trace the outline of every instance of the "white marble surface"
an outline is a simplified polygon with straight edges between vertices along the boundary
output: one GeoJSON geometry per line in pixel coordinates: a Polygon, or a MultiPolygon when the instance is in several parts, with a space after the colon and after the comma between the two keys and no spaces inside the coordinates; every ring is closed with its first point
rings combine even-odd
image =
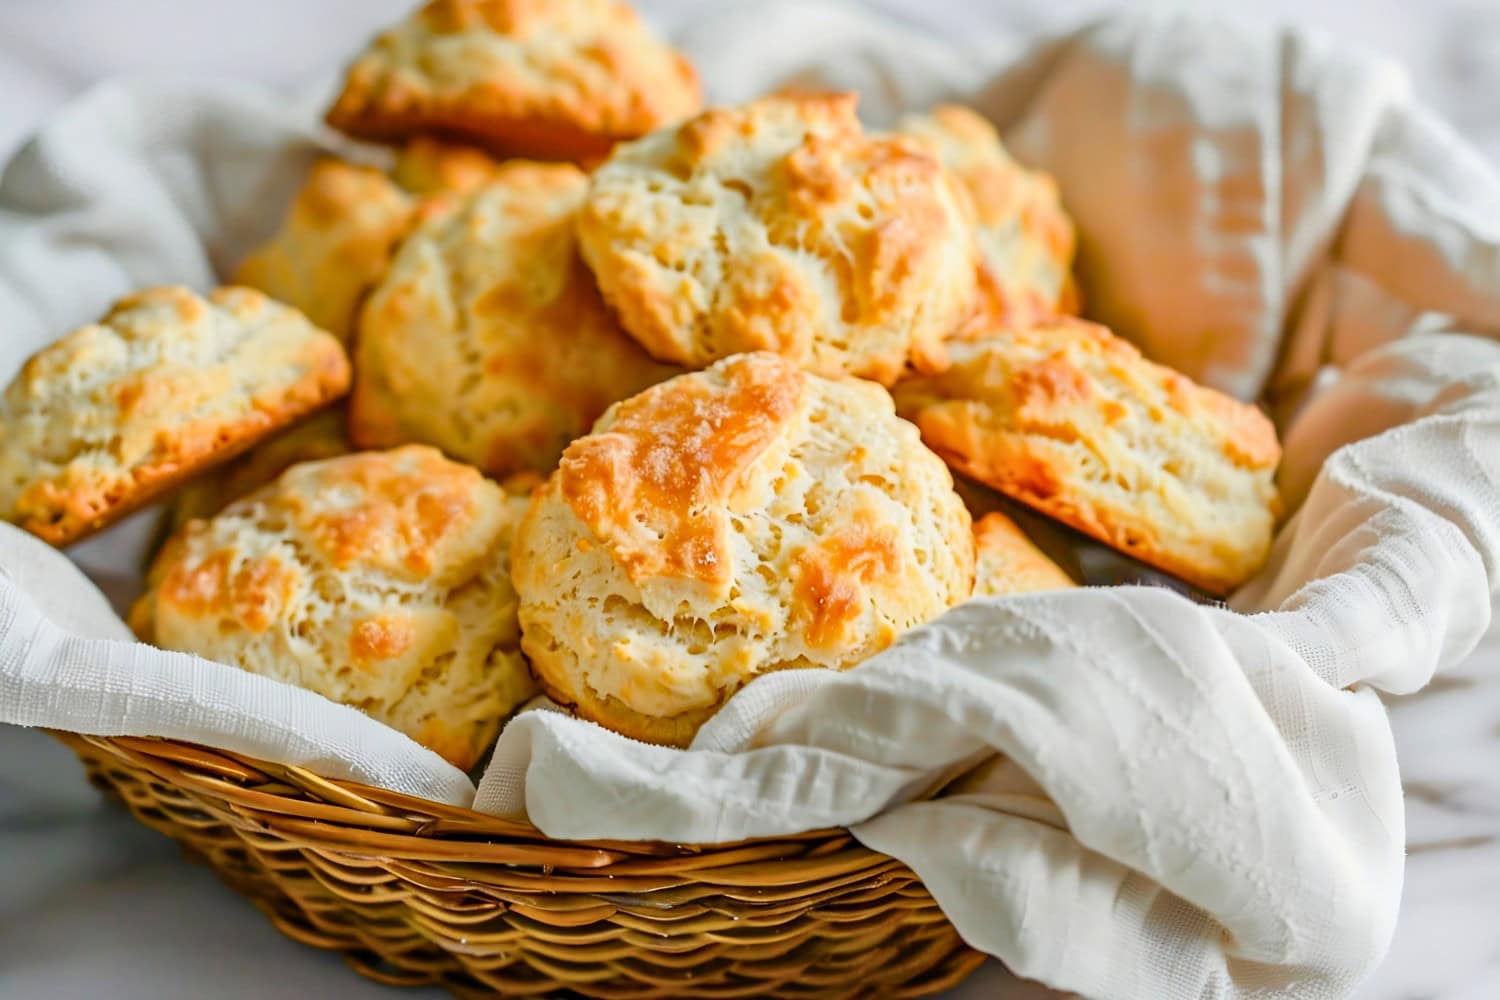
{"type": "MultiPolygon", "coordinates": [[[[355,978],[337,959],[281,940],[255,910],[220,887],[206,870],[183,862],[172,844],[142,828],[89,790],[69,752],[39,734],[0,727],[0,998],[342,997],[431,996],[430,990],[398,994],[355,978]]],[[[1478,1000],[1500,996],[1500,682],[1500,638],[1495,638],[1462,670],[1391,706],[1407,790],[1410,859],[1402,917],[1390,958],[1361,992],[1369,1000],[1478,1000]]],[[[407,6],[408,0],[258,0],[254,3],[190,0],[5,0],[0,5],[0,158],[57,105],[98,78],[124,72],[234,75],[290,85],[327,72],[360,37],[407,6]]],[[[1235,0],[1206,0],[1199,4],[1257,17],[1291,19],[1392,54],[1409,67],[1418,94],[1445,112],[1480,148],[1500,159],[1500,4],[1490,0],[1437,0],[1421,5],[1393,0],[1260,0],[1251,9],[1235,0]]],[[[882,0],[879,7],[935,30],[1038,32],[1059,29],[1111,5],[1105,0],[1014,0],[984,4],[959,0],[882,0]]],[[[969,1000],[1053,996],[1011,979],[992,964],[956,994],[969,1000]]],[[[692,8],[693,0],[640,3],[664,22],[692,8]]]]}

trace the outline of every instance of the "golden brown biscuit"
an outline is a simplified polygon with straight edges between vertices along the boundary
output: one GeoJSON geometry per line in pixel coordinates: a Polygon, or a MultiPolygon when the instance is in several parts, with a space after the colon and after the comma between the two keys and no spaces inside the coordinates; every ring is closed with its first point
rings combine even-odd
{"type": "Polygon", "coordinates": [[[379,170],[327,158],[315,164],[276,235],[242,263],[235,277],[238,283],[260,289],[275,298],[302,310],[313,322],[348,342],[352,334],[356,311],[365,292],[383,273],[393,248],[409,226],[415,203],[379,170]]]}
{"type": "Polygon", "coordinates": [[[198,655],[293,684],[354,707],[399,730],[463,769],[473,766],[490,743],[501,719],[534,693],[534,685],[518,647],[517,601],[509,573],[509,546],[527,502],[509,496],[474,470],[445,459],[435,449],[411,446],[387,452],[356,454],[293,466],[272,484],[227,507],[210,520],[194,520],[169,541],[148,575],[148,590],[131,611],[131,625],[145,642],[198,655]]]}
{"type": "Polygon", "coordinates": [[[959,470],[1118,549],[1214,593],[1224,593],[1248,578],[1266,559],[1279,508],[1273,475],[1281,453],[1273,426],[1261,412],[1144,359],[1133,346],[1096,324],[1064,318],[1028,329],[999,332],[984,340],[950,345],[953,366],[940,375],[913,378],[895,388],[898,411],[918,425],[926,442],[959,470]]]}
{"type": "Polygon", "coordinates": [[[1070,272],[1077,241],[1074,226],[1061,204],[1057,186],[1051,175],[1022,167],[1005,150],[993,125],[974,112],[959,105],[941,105],[926,115],[904,117],[897,130],[931,144],[945,165],[965,186],[974,208],[976,230],[982,254],[978,321],[961,324],[953,334],[967,339],[983,335],[996,325],[1027,326],[1051,316],[1078,311],[1077,291],[1070,272]]]}
{"type": "Polygon", "coordinates": [[[499,154],[551,159],[578,159],[601,155],[616,141],[640,136],[697,112],[701,99],[697,74],[683,56],[657,39],[629,6],[617,0],[431,0],[404,21],[378,36],[350,67],[342,92],[326,116],[329,124],[354,136],[380,141],[400,141],[416,135],[449,135],[480,144],[499,154]]]}
{"type": "Polygon", "coordinates": [[[475,147],[445,142],[427,137],[418,137],[405,144],[397,155],[392,177],[396,183],[409,192],[422,196],[448,193],[461,195],[470,193],[494,180],[503,163],[475,147]]]}
{"type": "Polygon", "coordinates": [[[235,459],[196,478],[178,490],[171,503],[170,528],[175,531],[191,519],[211,517],[229,504],[275,480],[288,468],[299,463],[335,457],[350,452],[344,413],[338,409],[330,409],[318,413],[269,439],[235,459]]]}
{"type": "Polygon", "coordinates": [[[848,94],[769,98],[739,108],[710,110],[679,127],[619,147],[595,173],[578,225],[581,249],[624,328],[658,358],[697,368],[744,351],[771,350],[821,375],[854,374],[890,384],[910,361],[922,366],[941,356],[941,341],[974,304],[977,252],[964,195],[928,148],[908,137],[865,135],[855,115],[855,97],[848,94]]]}
{"type": "Polygon", "coordinates": [[[616,327],[577,253],[572,221],[588,182],[574,165],[510,161],[487,186],[420,225],[406,241],[362,313],[350,423],[351,438],[362,447],[383,447],[411,441],[433,444],[497,477],[527,469],[551,471],[567,443],[585,432],[609,405],[671,375],[673,370],[653,361],[616,327]]]}
{"type": "Polygon", "coordinates": [[[609,409],[590,435],[573,443],[533,504],[518,533],[514,554],[524,648],[553,698],[630,737],[682,746],[732,693],[759,674],[787,668],[852,666],[972,593],[973,543],[969,518],[942,463],[922,445],[914,428],[895,417],[889,395],[871,383],[853,379],[829,380],[803,372],[778,355],[759,353],[731,357],[702,372],[676,377],[609,409]]]}
{"type": "Polygon", "coordinates": [[[203,298],[184,287],[164,287],[138,292],[119,301],[99,323],[85,326],[37,353],[25,364],[0,399],[0,515],[57,546],[69,544],[149,502],[179,482],[231,458],[348,390],[349,362],[337,340],[296,311],[247,288],[224,287],[203,298]]]}
{"type": "Polygon", "coordinates": [[[976,566],[974,596],[988,596],[1068,588],[1076,585],[1065,571],[1050,559],[1004,514],[992,512],[974,523],[976,566]]]}

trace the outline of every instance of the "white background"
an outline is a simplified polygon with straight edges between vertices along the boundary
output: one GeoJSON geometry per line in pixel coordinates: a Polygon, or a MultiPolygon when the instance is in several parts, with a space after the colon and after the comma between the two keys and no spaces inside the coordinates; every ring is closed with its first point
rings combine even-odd
{"type": "MultiPolygon", "coordinates": [[[[0,998],[76,998],[426,997],[430,992],[397,993],[358,980],[335,958],[284,942],[252,908],[219,886],[208,872],[180,861],[174,846],[98,800],[68,752],[41,735],[0,727],[0,998]]],[[[234,76],[288,87],[329,76],[368,33],[406,10],[405,0],[0,0],[0,159],[61,102],[100,78],[123,73],[234,76]]],[[[1468,771],[1500,769],[1500,705],[1476,703],[1479,693],[1460,677],[1419,700],[1396,706],[1394,716],[1408,784],[1408,810],[1413,842],[1403,916],[1392,957],[1364,992],[1369,998],[1471,1000],[1500,996],[1500,803],[1457,791],[1468,771]],[[1450,760],[1444,740],[1459,720],[1493,740],[1485,760],[1450,760]]],[[[1500,159],[1500,1],[1303,0],[1204,0],[1197,4],[1250,17],[1297,21],[1393,55],[1409,67],[1418,95],[1441,110],[1480,148],[1500,159]]],[[[884,0],[871,5],[933,30],[1030,36],[1060,30],[1113,5],[1101,0],[1010,0],[988,3],[959,0],[884,0]]],[[[1040,995],[988,969],[961,992],[968,999],[1040,995]]],[[[691,0],[641,0],[638,5],[663,26],[702,3],[691,0]]],[[[1472,674],[1500,672],[1500,650],[1477,657],[1472,674]]]]}

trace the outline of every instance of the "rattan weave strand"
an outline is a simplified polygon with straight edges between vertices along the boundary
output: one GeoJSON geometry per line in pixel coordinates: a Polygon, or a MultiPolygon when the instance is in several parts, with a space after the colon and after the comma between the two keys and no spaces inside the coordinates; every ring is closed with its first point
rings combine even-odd
{"type": "Polygon", "coordinates": [[[918,997],[952,987],[983,960],[963,944],[912,871],[894,859],[869,851],[842,830],[708,848],[616,842],[556,842],[527,825],[367,787],[320,778],[310,772],[166,740],[57,735],[81,756],[94,782],[119,796],[140,821],[176,840],[257,905],[283,933],[306,944],[340,952],[355,969],[374,980],[397,985],[442,985],[457,995],[552,996],[569,993],[598,998],[918,997]]]}

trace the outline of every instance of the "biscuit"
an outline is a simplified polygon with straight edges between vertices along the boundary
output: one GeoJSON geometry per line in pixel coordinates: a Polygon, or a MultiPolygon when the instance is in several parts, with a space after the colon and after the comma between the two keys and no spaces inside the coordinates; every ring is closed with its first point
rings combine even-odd
{"type": "Polygon", "coordinates": [[[941,105],[925,115],[908,116],[898,124],[898,131],[930,144],[945,165],[966,188],[973,206],[975,226],[982,257],[978,321],[961,324],[953,333],[962,339],[982,335],[996,325],[1027,326],[1053,315],[1077,312],[1079,297],[1070,271],[1076,247],[1075,227],[1062,206],[1057,186],[1051,175],[1021,167],[1004,148],[993,126],[975,112],[958,105],[941,105]]]}
{"type": "Polygon", "coordinates": [[[1050,559],[1004,514],[992,511],[974,523],[976,562],[974,597],[1069,588],[1076,584],[1065,571],[1050,559]]]}
{"type": "Polygon", "coordinates": [[[865,135],[856,117],[853,94],[771,97],[739,108],[710,110],[678,127],[617,148],[595,173],[578,225],[581,249],[623,327],[656,357],[694,368],[747,350],[772,350],[821,375],[853,374],[890,384],[910,361],[922,367],[941,354],[941,342],[974,304],[978,255],[964,193],[925,145],[903,136],[865,135]]]}
{"type": "Polygon", "coordinates": [[[617,0],[431,0],[398,25],[379,35],[349,68],[341,93],[327,114],[328,124],[358,138],[392,142],[418,135],[450,136],[482,145],[499,154],[551,159],[583,159],[603,154],[618,140],[638,137],[695,113],[702,102],[697,74],[683,56],[657,39],[629,6],[617,0]]]}
{"type": "MultiPolygon", "coordinates": [[[[1071,528],[1003,495],[990,487],[955,470],[954,475],[955,488],[976,526],[976,546],[982,546],[979,527],[989,514],[999,514],[1070,581],[1095,582],[1087,574],[1080,556],[1083,545],[1108,552],[1111,559],[1119,559],[1114,551],[1084,538],[1071,528]]],[[[976,593],[980,593],[977,583],[982,571],[976,567],[976,593]]],[[[998,544],[999,536],[994,534],[990,540],[998,544]]],[[[976,560],[984,554],[976,551],[976,560]]],[[[990,569],[997,565],[992,558],[990,569]]]]}
{"type": "Polygon", "coordinates": [[[348,343],[352,334],[356,311],[364,293],[382,274],[394,247],[410,223],[415,203],[379,170],[327,158],[314,165],[277,233],[243,262],[235,276],[235,282],[262,290],[272,297],[302,310],[313,322],[348,343]]]}
{"type": "Polygon", "coordinates": [[[100,322],[80,328],[30,358],[0,398],[0,515],[55,545],[66,545],[103,527],[197,473],[229,459],[345,392],[350,380],[349,362],[337,340],[295,311],[248,288],[222,287],[204,298],[181,286],[140,291],[119,301],[100,322]]]}
{"type": "Polygon", "coordinates": [[[589,435],[573,443],[533,503],[517,535],[513,559],[525,651],[552,698],[632,738],[682,747],[727,698],[757,675],[786,668],[850,668],[971,594],[973,579],[972,524],[941,461],[923,446],[914,427],[896,418],[887,392],[857,379],[828,380],[805,372],[775,354],[733,356],[701,372],[679,376],[612,407],[589,435]]]}
{"type": "Polygon", "coordinates": [[[410,446],[387,452],[367,452],[293,466],[275,482],[230,505],[211,519],[192,521],[169,541],[148,574],[148,590],[131,611],[130,621],[140,638],[159,647],[187,652],[305,688],[384,721],[466,771],[476,763],[494,736],[500,721],[536,690],[518,647],[517,600],[509,575],[509,549],[527,501],[509,496],[475,470],[447,460],[433,448],[410,446]]]}
{"type": "Polygon", "coordinates": [[[520,470],[551,471],[568,442],[586,432],[609,405],[673,374],[673,370],[656,362],[617,328],[577,252],[572,221],[587,185],[586,175],[572,165],[509,161],[485,187],[423,222],[407,239],[362,312],[350,422],[351,438],[361,447],[385,447],[404,442],[430,443],[498,478],[520,470]]]}
{"type": "Polygon", "coordinates": [[[174,531],[191,519],[212,517],[230,503],[270,483],[289,467],[304,462],[334,457],[350,452],[344,412],[329,408],[272,437],[238,457],[194,479],[179,489],[172,499],[169,524],[174,531]]]}
{"type": "Polygon", "coordinates": [[[448,193],[461,195],[470,193],[494,179],[502,163],[475,147],[445,142],[427,137],[418,137],[405,144],[397,154],[392,176],[396,184],[412,194],[424,196],[448,193]]]}
{"type": "Polygon", "coordinates": [[[899,413],[918,424],[925,441],[955,468],[1119,550],[1213,593],[1225,593],[1255,573],[1267,556],[1280,506],[1273,477],[1281,452],[1273,426],[1261,412],[1143,358],[1133,346],[1097,324],[1062,317],[1032,328],[999,332],[984,340],[950,345],[952,367],[938,375],[915,377],[894,389],[899,413]]]}

